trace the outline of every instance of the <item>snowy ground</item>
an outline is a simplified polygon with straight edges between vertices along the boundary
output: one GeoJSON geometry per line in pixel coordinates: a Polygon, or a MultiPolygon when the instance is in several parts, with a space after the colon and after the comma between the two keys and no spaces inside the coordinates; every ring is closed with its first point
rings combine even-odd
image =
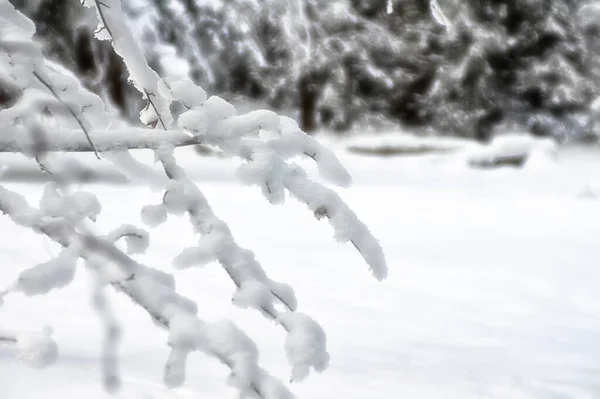
{"type": "MultiPolygon", "coordinates": [[[[352,246],[334,243],[328,224],[316,221],[305,208],[291,200],[277,208],[267,204],[257,189],[238,186],[233,175],[234,166],[230,161],[197,157],[185,150],[180,154],[193,179],[199,184],[219,216],[229,222],[238,243],[254,251],[271,277],[291,284],[296,290],[301,310],[317,319],[327,331],[331,365],[326,372],[291,387],[300,398],[458,398],[600,398],[600,185],[600,150],[572,150],[560,152],[556,161],[533,162],[522,169],[470,170],[459,156],[383,158],[340,155],[354,177],[354,186],[340,192],[381,241],[390,267],[390,278],[382,283],[374,281],[352,246]]],[[[39,330],[45,323],[53,326],[60,350],[60,361],[48,370],[32,370],[19,363],[11,349],[0,347],[0,399],[41,398],[109,398],[101,389],[99,356],[102,337],[97,316],[90,308],[89,277],[81,270],[74,285],[43,298],[8,297],[0,312],[0,327],[39,330]]],[[[235,398],[235,392],[224,385],[227,369],[203,355],[192,355],[185,387],[171,392],[161,386],[162,370],[167,354],[164,332],[155,327],[143,312],[115,293],[110,300],[126,330],[121,355],[125,386],[118,398],[235,398]]],[[[254,312],[234,309],[229,302],[234,288],[218,265],[212,264],[203,269],[176,272],[179,290],[197,301],[202,319],[231,318],[249,333],[261,350],[261,365],[284,381],[290,377],[283,349],[284,333],[254,312]]],[[[125,183],[103,163],[87,188],[96,193],[104,206],[98,224],[107,230],[123,222],[139,224],[139,208],[159,200],[148,188],[125,183]]],[[[0,286],[9,283],[21,270],[58,252],[54,245],[0,216],[0,286]]],[[[170,260],[194,239],[186,219],[174,219],[152,232],[150,251],[141,259],[149,265],[170,270],[170,260]]],[[[1,154],[0,163],[10,165],[1,183],[37,201],[44,179],[32,164],[1,154]]]]}

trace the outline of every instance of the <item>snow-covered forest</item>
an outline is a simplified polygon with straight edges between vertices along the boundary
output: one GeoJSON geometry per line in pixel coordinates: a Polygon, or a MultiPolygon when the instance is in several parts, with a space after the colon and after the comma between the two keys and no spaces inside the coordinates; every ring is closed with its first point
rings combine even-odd
{"type": "MultiPolygon", "coordinates": [[[[594,102],[598,98],[599,66],[599,6],[592,0],[517,0],[459,2],[454,0],[174,0],[132,0],[123,3],[123,9],[149,63],[159,74],[188,76],[206,90],[228,99],[240,96],[253,99],[270,108],[300,113],[299,120],[304,131],[322,128],[345,131],[355,126],[363,127],[386,122],[419,128],[433,134],[447,134],[488,139],[496,130],[515,129],[526,130],[538,135],[587,140],[597,137],[594,102]]],[[[88,88],[110,102],[133,121],[143,104],[127,84],[122,61],[112,53],[106,43],[98,43],[93,39],[94,15],[81,10],[78,0],[11,0],[15,5],[36,22],[37,32],[45,53],[77,74],[88,88]]]]}
{"type": "Polygon", "coordinates": [[[600,3],[591,0],[0,0],[0,398],[269,398],[594,398],[600,396],[600,290],[600,206],[600,3]]]}

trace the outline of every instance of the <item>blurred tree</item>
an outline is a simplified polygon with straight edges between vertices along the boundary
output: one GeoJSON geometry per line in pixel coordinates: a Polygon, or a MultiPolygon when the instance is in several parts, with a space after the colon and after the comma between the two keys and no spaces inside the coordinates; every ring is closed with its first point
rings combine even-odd
{"type": "MultiPolygon", "coordinates": [[[[264,101],[276,108],[299,109],[299,120],[306,132],[322,126],[343,131],[371,115],[379,115],[408,125],[428,128],[433,131],[487,139],[498,126],[526,128],[539,135],[582,136],[591,135],[590,105],[598,95],[599,66],[598,25],[582,8],[592,9],[595,1],[555,0],[482,0],[464,2],[453,0],[235,0],[219,1],[193,0],[136,0],[122,4],[151,66],[161,74],[189,76],[211,92],[223,95],[237,94],[264,101]]],[[[136,115],[141,104],[129,101],[123,64],[91,39],[91,31],[75,0],[11,0],[39,24],[39,37],[46,41],[45,52],[75,70],[92,90],[100,92],[127,115],[136,115]]]]}
{"type": "MultiPolygon", "coordinates": [[[[597,94],[597,77],[593,72],[598,59],[589,55],[590,42],[586,41],[583,29],[577,18],[578,2],[567,0],[540,1],[536,0],[482,0],[465,3],[446,1],[443,6],[454,22],[445,40],[445,52],[435,65],[435,76],[420,106],[429,111],[436,127],[442,130],[486,140],[492,133],[494,126],[502,122],[526,126],[534,133],[543,135],[558,134],[553,128],[557,120],[563,123],[574,116],[587,113],[591,101],[597,94]]],[[[571,129],[586,129],[583,122],[571,129]]]]}
{"type": "Polygon", "coordinates": [[[45,56],[65,66],[81,78],[85,86],[102,97],[109,107],[114,108],[133,121],[138,118],[139,111],[143,105],[134,91],[127,82],[127,71],[121,59],[114,54],[109,43],[96,41],[92,36],[96,25],[95,15],[89,10],[82,7],[79,0],[11,0],[12,4],[36,23],[36,40],[40,42],[45,56]]]}

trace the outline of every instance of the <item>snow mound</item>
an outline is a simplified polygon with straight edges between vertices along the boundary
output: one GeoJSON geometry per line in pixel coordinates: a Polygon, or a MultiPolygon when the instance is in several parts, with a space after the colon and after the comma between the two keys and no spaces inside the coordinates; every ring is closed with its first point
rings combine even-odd
{"type": "Polygon", "coordinates": [[[554,140],[546,138],[538,138],[528,135],[520,133],[511,133],[495,137],[492,142],[487,145],[473,147],[473,151],[468,155],[468,162],[470,166],[484,168],[489,168],[507,165],[521,167],[526,165],[533,167],[545,164],[556,156],[557,150],[557,145],[554,140]]]}
{"type": "Polygon", "coordinates": [[[598,181],[592,180],[587,183],[583,189],[579,192],[578,197],[584,199],[595,199],[600,198],[600,182],[598,181]]]}
{"type": "Polygon", "coordinates": [[[347,140],[345,147],[349,152],[365,155],[390,156],[423,155],[430,154],[440,154],[451,153],[474,145],[472,142],[467,140],[456,138],[422,137],[394,132],[395,133],[384,133],[363,135],[359,137],[354,137],[347,140]]]}
{"type": "Polygon", "coordinates": [[[426,137],[415,135],[394,132],[365,135],[344,140],[344,148],[349,152],[361,155],[386,156],[451,156],[463,159],[468,166],[479,168],[494,168],[504,166],[526,167],[530,169],[539,169],[553,163],[558,149],[555,141],[548,138],[539,138],[523,133],[507,133],[496,136],[489,144],[482,144],[468,139],[445,137],[426,137]]]}

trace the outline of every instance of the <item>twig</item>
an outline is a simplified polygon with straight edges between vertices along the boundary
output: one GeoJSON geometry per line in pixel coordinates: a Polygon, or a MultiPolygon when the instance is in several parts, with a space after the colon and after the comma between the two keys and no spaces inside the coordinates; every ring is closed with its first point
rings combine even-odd
{"type": "MultiPolygon", "coordinates": [[[[201,136],[192,137],[182,130],[168,130],[160,136],[152,136],[150,129],[132,127],[123,129],[92,131],[98,139],[93,147],[89,141],[78,137],[77,130],[60,128],[56,129],[51,132],[46,132],[46,141],[45,152],[103,152],[142,149],[155,149],[166,143],[174,147],[182,147],[202,144],[205,138],[201,136]]],[[[20,129],[8,134],[0,134],[0,153],[4,152],[17,153],[28,153],[36,144],[36,140],[32,139],[20,129]]],[[[6,131],[0,128],[0,133],[6,131]]]]}
{"type": "Polygon", "coordinates": [[[145,89],[143,91],[147,98],[149,103],[152,107],[158,118],[163,130],[167,130],[166,126],[159,112],[151,98],[153,96],[156,94],[150,93],[145,89]]]}
{"type": "Polygon", "coordinates": [[[106,4],[98,0],[94,0],[99,17],[102,23],[104,30],[105,28],[108,34],[109,34],[111,38],[115,38],[114,37],[106,21],[104,14],[101,9],[101,5],[107,8],[109,8],[106,4]]]}
{"type": "Polygon", "coordinates": [[[46,81],[34,70],[32,75],[43,84],[51,93],[67,110],[71,114],[78,124],[84,133],[92,151],[93,151],[98,159],[101,159],[92,141],[88,131],[81,120],[79,116],[64,102],[56,92],[52,86],[46,81]]]}

